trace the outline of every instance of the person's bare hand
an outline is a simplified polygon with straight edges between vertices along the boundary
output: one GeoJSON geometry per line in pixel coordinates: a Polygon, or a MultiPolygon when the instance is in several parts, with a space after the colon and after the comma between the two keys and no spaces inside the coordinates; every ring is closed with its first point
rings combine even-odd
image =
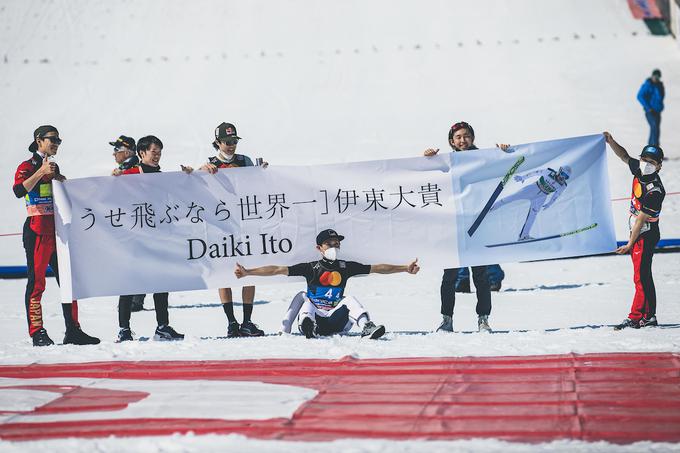
{"type": "Polygon", "coordinates": [[[496,144],[496,147],[500,148],[502,151],[507,152],[507,150],[512,146],[509,144],[496,144]]]}
{"type": "Polygon", "coordinates": [[[46,158],[45,158],[39,170],[43,176],[54,176],[56,173],[57,167],[56,163],[52,162],[46,158]]]}
{"type": "Polygon", "coordinates": [[[430,157],[435,155],[439,152],[439,148],[436,149],[430,148],[424,151],[423,155],[427,157],[430,157]]]}
{"type": "Polygon", "coordinates": [[[240,279],[246,276],[247,276],[247,270],[243,266],[238,263],[236,263],[236,266],[234,272],[235,276],[240,279]]]}
{"type": "Polygon", "coordinates": [[[632,247],[631,245],[627,244],[626,245],[619,247],[615,250],[615,253],[618,254],[628,254],[630,251],[632,247]]]}
{"type": "Polygon", "coordinates": [[[410,274],[416,274],[419,272],[420,268],[417,263],[418,262],[418,258],[415,259],[415,260],[408,264],[407,268],[407,272],[410,274]]]}
{"type": "Polygon", "coordinates": [[[123,172],[121,169],[117,168],[111,172],[112,177],[113,176],[119,176],[124,173],[123,172]]]}
{"type": "Polygon", "coordinates": [[[207,163],[203,165],[198,169],[201,170],[206,171],[210,173],[211,174],[215,174],[218,170],[217,166],[214,165],[210,163],[207,163]]]}

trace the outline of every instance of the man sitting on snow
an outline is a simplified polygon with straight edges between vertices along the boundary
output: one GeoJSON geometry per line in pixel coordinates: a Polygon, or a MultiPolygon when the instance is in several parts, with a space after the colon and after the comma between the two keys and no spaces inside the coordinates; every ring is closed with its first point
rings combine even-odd
{"type": "Polygon", "coordinates": [[[316,240],[316,249],[323,255],[319,261],[297,264],[293,266],[265,266],[247,269],[237,263],[234,271],[238,279],[247,276],[267,276],[280,275],[305,277],[307,281],[307,291],[298,293],[293,300],[283,323],[285,332],[290,333],[292,322],[299,312],[299,329],[308,339],[320,335],[329,335],[348,332],[355,322],[362,330],[362,337],[376,339],[385,334],[385,327],[381,325],[376,326],[371,320],[366,310],[355,297],[344,297],[344,290],[349,278],[356,275],[375,273],[388,274],[402,272],[416,274],[419,270],[417,259],[406,265],[398,265],[382,264],[368,265],[337,259],[337,252],[344,237],[338,234],[331,228],[318,233],[316,240]]]}

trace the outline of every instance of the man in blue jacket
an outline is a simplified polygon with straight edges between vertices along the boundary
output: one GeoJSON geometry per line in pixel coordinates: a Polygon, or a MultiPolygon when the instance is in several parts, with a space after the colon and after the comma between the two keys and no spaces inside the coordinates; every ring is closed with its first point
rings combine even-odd
{"type": "Polygon", "coordinates": [[[661,71],[658,69],[654,69],[651,76],[643,83],[638,92],[637,99],[643,107],[645,112],[646,118],[650,126],[650,133],[648,141],[648,145],[659,145],[661,114],[664,108],[663,101],[665,94],[664,86],[661,80],[661,71]]]}

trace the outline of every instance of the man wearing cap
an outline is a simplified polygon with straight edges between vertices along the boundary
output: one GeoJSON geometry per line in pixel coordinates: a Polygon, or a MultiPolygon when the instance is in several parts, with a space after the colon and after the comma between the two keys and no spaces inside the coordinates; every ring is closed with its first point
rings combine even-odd
{"type": "Polygon", "coordinates": [[[655,248],[660,238],[659,219],[662,205],[665,195],[665,190],[659,175],[664,156],[663,151],[658,145],[648,145],[643,148],[639,159],[632,158],[623,147],[614,140],[610,133],[604,132],[605,139],[614,152],[629,168],[633,176],[629,223],[630,234],[627,244],[618,248],[615,253],[620,254],[631,253],[634,270],[635,293],[629,315],[616,329],[649,327],[658,325],[656,315],[656,295],[652,272],[652,260],[655,248]]]}
{"type": "MultiPolygon", "coordinates": [[[[27,259],[27,284],[25,296],[25,303],[29,332],[34,346],[46,346],[54,344],[43,325],[41,301],[46,284],[46,272],[49,264],[59,283],[52,191],[52,180],[62,181],[66,179],[60,172],[59,166],[50,159],[56,155],[61,141],[58,130],[53,126],[45,125],[37,128],[34,132],[33,139],[28,148],[32,155],[30,159],[21,163],[16,170],[13,188],[16,197],[25,199],[28,216],[23,229],[23,242],[27,259]]],[[[62,303],[62,310],[65,321],[66,331],[63,343],[80,345],[97,344],[101,341],[83,332],[78,321],[78,311],[77,300],[69,303],[62,303]]]]}
{"type": "Polygon", "coordinates": [[[133,138],[121,135],[118,139],[108,143],[114,147],[113,155],[116,162],[117,166],[112,172],[112,175],[116,176],[122,173],[122,172],[139,164],[139,160],[136,154],[136,143],[133,138]]]}
{"type": "MultiPolygon", "coordinates": [[[[500,289],[500,281],[505,275],[498,264],[486,266],[472,266],[472,275],[476,290],[477,301],[476,310],[478,317],[478,331],[483,332],[491,332],[488,320],[491,310],[491,278],[490,273],[496,274],[494,280],[498,282],[498,289],[500,289]]],[[[466,268],[444,269],[440,290],[442,322],[437,329],[438,332],[453,332],[453,314],[455,303],[455,294],[457,285],[469,289],[469,276],[467,283],[457,282],[459,274],[466,268]]],[[[448,142],[454,152],[479,149],[474,145],[475,136],[473,127],[466,122],[462,121],[452,124],[448,134],[448,142]]],[[[429,148],[422,153],[428,157],[436,155],[440,149],[429,148]]],[[[506,144],[496,144],[501,149],[506,152],[511,145],[506,144]]]]}
{"type": "Polygon", "coordinates": [[[661,71],[655,68],[652,73],[651,77],[647,78],[640,88],[637,95],[637,99],[643,107],[647,121],[650,127],[650,132],[648,140],[648,144],[653,145],[660,145],[660,131],[661,113],[664,108],[664,103],[665,91],[663,83],[661,81],[661,71]]]}
{"type": "Polygon", "coordinates": [[[296,295],[283,322],[283,332],[290,333],[293,320],[299,314],[299,330],[308,338],[348,332],[354,323],[363,330],[361,336],[376,339],[385,334],[385,326],[373,324],[365,309],[355,297],[343,295],[348,279],[353,276],[372,273],[388,274],[402,272],[416,274],[419,270],[417,259],[406,265],[377,264],[367,265],[356,262],[340,260],[337,256],[343,236],[331,229],[320,231],[316,238],[316,249],[321,255],[321,259],[313,262],[297,264],[293,266],[265,266],[247,269],[237,263],[234,271],[238,279],[247,276],[267,276],[280,275],[305,277],[307,284],[307,290],[296,295]]]}
{"type": "MultiPolygon", "coordinates": [[[[212,144],[218,155],[209,158],[208,162],[203,165],[198,169],[214,174],[220,169],[253,166],[252,160],[247,156],[235,153],[240,138],[234,124],[223,122],[215,130],[215,139],[212,144]]],[[[255,286],[244,286],[242,290],[243,312],[243,322],[239,325],[234,314],[232,288],[222,288],[218,290],[223,309],[228,319],[227,337],[231,338],[240,336],[244,337],[263,336],[264,332],[255,324],[251,321],[255,291],[255,286]]]]}
{"type": "MultiPolygon", "coordinates": [[[[149,135],[139,139],[137,149],[140,159],[140,163],[133,167],[122,171],[121,175],[156,173],[162,172],[159,165],[162,154],[163,142],[155,136],[149,135]]],[[[168,301],[170,295],[166,292],[153,294],[155,312],[157,323],[157,327],[154,334],[154,341],[170,341],[183,340],[185,335],[175,331],[169,324],[168,301]]],[[[119,300],[119,332],[117,342],[133,341],[133,337],[130,325],[132,298],[123,296],[119,300]]]]}
{"type": "MultiPolygon", "coordinates": [[[[118,139],[109,143],[113,148],[113,156],[117,165],[117,167],[110,173],[114,176],[118,176],[126,170],[134,167],[139,164],[139,160],[136,154],[136,141],[131,137],[121,135],[118,139]]],[[[122,306],[129,304],[131,312],[137,312],[143,310],[144,294],[137,295],[122,295],[119,299],[119,313],[122,306]]]]}

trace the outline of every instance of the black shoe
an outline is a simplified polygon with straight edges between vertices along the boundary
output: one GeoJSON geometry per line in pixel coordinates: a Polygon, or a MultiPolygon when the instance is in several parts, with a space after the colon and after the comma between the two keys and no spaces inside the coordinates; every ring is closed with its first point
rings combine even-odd
{"type": "Polygon", "coordinates": [[[649,318],[644,317],[640,320],[639,325],[640,328],[649,327],[654,327],[658,326],[658,322],[656,316],[652,316],[649,318]]]}
{"type": "Polygon", "coordinates": [[[459,281],[455,288],[455,292],[464,293],[469,293],[471,292],[470,279],[467,279],[459,281]]]}
{"type": "Polygon", "coordinates": [[[239,329],[239,335],[245,337],[257,337],[264,336],[264,331],[258,328],[258,326],[250,321],[245,321],[247,322],[242,323],[239,329]]]}
{"type": "Polygon", "coordinates": [[[306,317],[308,318],[304,318],[300,325],[300,329],[307,339],[314,338],[316,337],[315,332],[316,327],[314,321],[310,318],[306,317]]]}
{"type": "Polygon", "coordinates": [[[627,318],[619,324],[614,327],[615,330],[621,330],[626,328],[630,328],[639,329],[640,327],[640,322],[629,318],[627,318]]]}
{"type": "Polygon", "coordinates": [[[45,329],[41,328],[32,335],[33,346],[48,346],[54,344],[53,340],[49,337],[45,329]]]}
{"type": "Polygon", "coordinates": [[[227,338],[232,338],[239,337],[240,335],[240,331],[239,333],[240,327],[237,321],[233,321],[228,324],[227,334],[227,338]]]}
{"type": "Polygon", "coordinates": [[[444,315],[443,314],[443,319],[439,326],[436,330],[436,332],[453,332],[453,321],[452,316],[444,315]]]}
{"type": "Polygon", "coordinates": [[[67,329],[63,342],[63,344],[86,345],[94,345],[100,343],[100,339],[89,335],[83,332],[80,327],[75,327],[77,328],[67,329]]]}
{"type": "Polygon", "coordinates": [[[491,282],[490,285],[490,290],[492,291],[496,291],[496,292],[500,291],[502,284],[501,286],[501,282],[491,282]]]}
{"type": "Polygon", "coordinates": [[[372,321],[367,321],[364,326],[361,334],[362,338],[364,337],[368,337],[371,339],[377,339],[385,334],[385,327],[382,325],[376,326],[372,321]]]}
{"type": "Polygon", "coordinates": [[[167,325],[158,326],[155,331],[154,340],[159,341],[176,341],[184,339],[184,334],[177,333],[171,326],[167,325]]]}
{"type": "Polygon", "coordinates": [[[134,340],[131,329],[129,328],[121,328],[118,334],[118,336],[116,342],[119,343],[127,341],[132,341],[134,340]]]}

